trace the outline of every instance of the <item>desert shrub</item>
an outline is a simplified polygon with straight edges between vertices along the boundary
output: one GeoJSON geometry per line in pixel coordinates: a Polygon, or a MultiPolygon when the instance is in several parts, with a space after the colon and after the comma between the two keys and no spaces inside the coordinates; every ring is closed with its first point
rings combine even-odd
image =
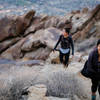
{"type": "Polygon", "coordinates": [[[61,70],[57,71],[48,73],[48,75],[43,75],[43,77],[40,77],[42,78],[37,80],[37,84],[45,84],[47,87],[47,94],[45,95],[50,96],[62,97],[71,98],[73,99],[76,94],[79,98],[83,98],[80,100],[87,100],[86,96],[83,89],[82,84],[80,83],[83,83],[79,81],[77,77],[73,74],[72,74],[69,72],[65,70],[61,70]],[[84,98],[86,99],[83,99],[84,98]]]}

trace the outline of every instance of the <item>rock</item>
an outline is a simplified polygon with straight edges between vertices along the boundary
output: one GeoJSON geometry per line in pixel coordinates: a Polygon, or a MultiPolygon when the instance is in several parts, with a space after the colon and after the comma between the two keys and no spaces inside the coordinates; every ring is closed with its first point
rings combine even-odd
{"type": "Polygon", "coordinates": [[[10,37],[14,37],[19,35],[23,33],[30,24],[33,17],[35,13],[35,11],[31,10],[33,11],[30,11],[26,14],[22,16],[17,16],[9,17],[5,17],[1,19],[0,20],[0,41],[2,41],[10,37]]]}
{"type": "MultiPolygon", "coordinates": [[[[79,20],[77,25],[77,21],[72,20],[73,22],[73,32],[76,32],[73,37],[73,38],[77,38],[73,40],[81,40],[81,41],[85,39],[86,38],[90,37],[91,34],[91,37],[93,33],[93,35],[96,34],[94,30],[96,30],[94,27],[94,25],[96,21],[95,22],[96,16],[100,16],[98,15],[100,12],[100,5],[99,5],[90,12],[87,13],[89,14],[82,14],[84,15],[83,19],[84,19],[81,24],[79,24],[80,22],[79,20]],[[92,29],[92,33],[91,31],[92,29]]],[[[97,19],[99,19],[98,17],[97,19]]]]}
{"type": "Polygon", "coordinates": [[[39,86],[39,84],[34,86],[29,87],[28,91],[29,91],[28,99],[26,100],[50,100],[45,97],[45,96],[47,89],[45,85],[40,84],[39,86]]]}
{"type": "Polygon", "coordinates": [[[50,96],[49,98],[48,96],[49,100],[72,100],[69,98],[62,98],[54,97],[50,96]]]}
{"type": "Polygon", "coordinates": [[[91,21],[81,32],[80,40],[83,40],[91,36],[92,33],[90,31],[93,27],[94,25],[94,21],[91,21]],[[88,33],[90,32],[90,34],[88,33]]]}
{"type": "MultiPolygon", "coordinates": [[[[99,10],[100,10],[100,5],[97,6],[97,7],[93,10],[91,12],[88,13],[89,16],[88,17],[87,20],[82,25],[81,27],[79,27],[79,31],[77,31],[73,36],[73,39],[77,41],[78,40],[81,41],[87,38],[89,38],[93,36],[96,37],[97,32],[96,31],[97,31],[97,29],[96,26],[95,26],[96,20],[95,19],[96,19],[96,16],[98,16],[99,13],[99,10]]],[[[77,24],[76,25],[74,24],[73,27],[75,27],[77,24]],[[75,25],[75,26],[74,25],[75,25]]]]}
{"type": "Polygon", "coordinates": [[[83,8],[82,11],[82,13],[88,13],[89,11],[89,9],[87,8],[83,8]]]}
{"type": "Polygon", "coordinates": [[[29,33],[34,33],[34,32],[42,29],[46,29],[52,27],[58,28],[59,29],[63,29],[64,27],[71,28],[72,27],[72,23],[71,23],[70,19],[67,18],[66,20],[66,16],[64,17],[50,16],[45,15],[40,17],[34,17],[36,18],[32,21],[32,25],[25,31],[25,35],[27,35],[29,33]]]}
{"type": "Polygon", "coordinates": [[[44,28],[56,27],[60,20],[60,18],[58,17],[52,16],[54,17],[49,18],[46,22],[45,20],[44,28]]]}
{"type": "Polygon", "coordinates": [[[100,20],[100,9],[95,17],[96,21],[100,20]]]}
{"type": "Polygon", "coordinates": [[[37,30],[42,29],[40,28],[44,26],[41,26],[40,22],[41,18],[40,17],[34,16],[30,26],[27,28],[24,34],[24,35],[28,35],[29,33],[33,33],[37,30]]]}
{"type": "Polygon", "coordinates": [[[21,52],[21,48],[24,42],[25,42],[25,38],[24,38],[18,42],[14,45],[9,48],[1,54],[1,57],[4,58],[14,60],[14,59],[18,59],[23,57],[23,53],[21,52]]]}
{"type": "Polygon", "coordinates": [[[5,18],[0,19],[0,41],[1,41],[9,37],[10,37],[14,36],[13,37],[18,35],[15,33],[15,29],[14,22],[15,20],[13,18],[7,17],[3,17],[5,18]]]}
{"type": "Polygon", "coordinates": [[[5,41],[1,43],[0,44],[0,53],[3,52],[5,51],[3,50],[5,50],[13,45],[18,41],[20,40],[20,38],[16,38],[14,39],[10,39],[5,41]]]}
{"type": "Polygon", "coordinates": [[[42,48],[44,47],[41,47],[36,50],[29,52],[28,52],[25,54],[23,60],[25,58],[29,59],[42,60],[46,60],[48,57],[51,51],[48,47],[42,48]]]}
{"type": "Polygon", "coordinates": [[[99,38],[100,38],[100,21],[99,21],[95,23],[96,29],[97,27],[97,32],[96,37],[99,38]]]}
{"type": "Polygon", "coordinates": [[[59,38],[59,37],[62,33],[60,30],[52,27],[50,28],[49,28],[44,31],[44,35],[43,40],[44,44],[48,46],[48,47],[53,49],[56,43],[59,38]]]}
{"type": "Polygon", "coordinates": [[[45,96],[47,90],[46,86],[42,84],[37,84],[39,85],[32,86],[28,88],[29,93],[33,93],[37,95],[44,96],[45,96]]]}
{"type": "Polygon", "coordinates": [[[40,30],[35,33],[34,35],[30,35],[30,38],[27,38],[26,42],[25,42],[21,48],[21,50],[26,51],[32,51],[24,55],[26,56],[24,56],[25,58],[29,57],[31,59],[44,59],[45,60],[49,55],[51,51],[54,47],[54,44],[55,46],[57,39],[58,41],[59,36],[61,33],[61,31],[55,28],[49,28],[45,30],[40,30]],[[31,40],[28,40],[29,39],[31,40]]]}
{"type": "Polygon", "coordinates": [[[75,33],[80,30],[83,29],[84,25],[84,22],[85,24],[90,17],[90,15],[89,14],[85,14],[81,13],[79,14],[75,14],[72,18],[72,28],[71,33],[75,33]]]}
{"type": "Polygon", "coordinates": [[[33,25],[32,25],[25,31],[24,36],[30,34],[30,33],[34,33],[36,31],[36,27],[33,25]]]}
{"type": "Polygon", "coordinates": [[[79,14],[80,12],[80,10],[75,10],[77,11],[72,11],[71,14],[79,14]]]}
{"type": "Polygon", "coordinates": [[[24,38],[20,41],[11,47],[1,54],[1,57],[11,59],[17,59],[25,57],[25,58],[32,59],[36,59],[36,60],[38,59],[45,60],[49,55],[51,51],[54,47],[54,44],[55,46],[57,39],[58,41],[59,36],[61,33],[61,31],[55,28],[49,28],[45,30],[40,30],[35,33],[36,34],[32,34],[24,38]]]}
{"type": "Polygon", "coordinates": [[[74,100],[81,100],[80,97],[79,99],[77,95],[74,95],[74,98],[73,96],[74,100]]]}
{"type": "Polygon", "coordinates": [[[100,10],[100,4],[98,4],[91,12],[91,20],[94,16],[95,18],[100,10]]]}
{"type": "Polygon", "coordinates": [[[35,34],[33,34],[26,37],[28,38],[26,38],[24,43],[23,44],[21,48],[21,50],[26,52],[31,51],[35,49],[37,49],[43,45],[43,46],[46,46],[42,44],[44,43],[41,42],[41,39],[43,35],[41,35],[45,32],[42,30],[37,31],[35,34]]]}
{"type": "Polygon", "coordinates": [[[32,25],[25,31],[25,35],[27,35],[29,33],[34,33],[34,32],[39,30],[48,28],[52,27],[56,27],[60,19],[59,17],[53,16],[42,15],[39,17],[34,17],[32,23],[32,25]]]}
{"type": "Polygon", "coordinates": [[[71,20],[73,19],[71,19],[73,15],[72,14],[68,14],[65,16],[60,18],[60,19],[56,27],[59,29],[62,29],[66,27],[67,28],[72,28],[72,24],[71,20]]]}
{"type": "Polygon", "coordinates": [[[40,21],[45,21],[50,17],[46,14],[41,14],[40,17],[41,18],[40,21]]]}
{"type": "Polygon", "coordinates": [[[60,61],[58,56],[57,58],[55,58],[51,59],[51,64],[60,64],[60,61]]]}
{"type": "Polygon", "coordinates": [[[89,83],[88,84],[89,86],[86,87],[89,87],[84,89],[83,87],[86,85],[87,85],[85,80],[80,79],[77,75],[77,72],[80,71],[83,65],[82,63],[74,62],[73,63],[72,62],[66,70],[65,68],[64,70],[63,65],[59,64],[60,65],[56,64],[55,65],[51,64],[53,65],[48,64],[41,72],[40,78],[41,78],[40,80],[38,79],[37,83],[44,83],[47,87],[48,91],[47,89],[47,96],[53,96],[57,97],[66,98],[66,99],[68,98],[72,100],[74,100],[73,97],[75,95],[77,95],[78,96],[80,100],[89,100],[89,99],[88,95],[89,96],[86,91],[88,91],[89,94],[90,89],[89,91],[90,86],[89,83]],[[84,84],[83,82],[84,80],[84,84]]]}
{"type": "Polygon", "coordinates": [[[32,10],[30,11],[24,15],[17,18],[16,21],[16,34],[23,34],[24,32],[28,27],[30,25],[34,15],[35,15],[35,12],[36,11],[32,10]]]}
{"type": "Polygon", "coordinates": [[[49,48],[53,49],[56,43],[56,42],[58,39],[61,33],[61,31],[55,28],[51,27],[52,28],[48,28],[44,30],[40,30],[35,33],[35,34],[28,36],[27,40],[26,41],[21,48],[21,50],[26,51],[32,50],[31,49],[32,47],[36,47],[35,48],[41,45],[47,46],[49,48]]]}
{"type": "Polygon", "coordinates": [[[43,66],[44,64],[44,62],[40,60],[34,60],[28,59],[24,57],[22,60],[16,62],[16,66],[27,66],[31,67],[35,65],[35,66],[38,65],[39,65],[43,66]]]}
{"type": "Polygon", "coordinates": [[[79,43],[76,45],[78,53],[79,52],[88,52],[92,50],[94,48],[95,48],[97,40],[95,40],[97,39],[92,37],[88,39],[85,39],[83,42],[79,43]]]}
{"type": "Polygon", "coordinates": [[[35,47],[41,46],[41,43],[38,42],[40,38],[39,37],[39,36],[33,38],[33,37],[34,36],[30,35],[26,37],[21,40],[13,46],[11,47],[1,54],[1,55],[3,58],[14,59],[18,59],[23,57],[24,56],[24,52],[26,52],[27,50],[27,52],[31,51],[35,48],[36,49],[35,47]],[[35,42],[35,40],[36,40],[36,41],[35,42]],[[32,48],[32,46],[33,46],[33,47],[32,48]]]}

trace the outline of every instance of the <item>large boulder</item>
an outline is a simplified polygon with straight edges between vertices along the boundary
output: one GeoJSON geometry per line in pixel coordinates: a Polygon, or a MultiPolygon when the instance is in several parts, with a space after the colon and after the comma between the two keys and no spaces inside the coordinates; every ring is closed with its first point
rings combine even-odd
{"type": "Polygon", "coordinates": [[[25,32],[25,36],[26,35],[30,33],[34,33],[34,32],[42,29],[46,29],[52,27],[57,27],[58,22],[59,24],[60,18],[58,18],[60,17],[52,16],[43,15],[39,17],[37,16],[34,17],[31,25],[25,32]]]}
{"type": "Polygon", "coordinates": [[[11,37],[11,36],[17,36],[17,34],[15,33],[15,25],[14,25],[14,19],[10,17],[4,17],[4,18],[0,19],[0,41],[1,41],[9,37],[11,37]],[[12,26],[13,26],[13,29],[12,29],[12,26]],[[14,25],[14,26],[13,25],[14,25]]]}
{"type": "Polygon", "coordinates": [[[73,38],[76,42],[77,40],[81,41],[86,40],[84,39],[89,38],[93,36],[94,37],[98,36],[95,34],[97,34],[97,30],[98,30],[95,24],[97,23],[96,20],[100,21],[99,20],[99,16],[97,19],[97,17],[100,12],[100,5],[99,5],[91,11],[88,12],[89,17],[87,19],[82,25],[81,28],[80,26],[78,31],[76,31],[76,32],[73,36],[73,38]]]}
{"type": "Polygon", "coordinates": [[[36,32],[34,33],[36,34],[31,34],[24,38],[14,45],[6,50],[6,51],[1,54],[1,57],[11,59],[17,59],[25,57],[25,58],[34,59],[39,59],[46,60],[46,59],[49,55],[51,51],[54,47],[56,43],[57,39],[58,41],[59,36],[61,33],[61,31],[55,28],[49,28],[45,30],[40,30],[36,32]]]}
{"type": "Polygon", "coordinates": [[[30,11],[22,16],[21,16],[16,19],[16,34],[23,34],[24,32],[28,27],[30,25],[34,15],[35,15],[35,11],[33,10],[30,11]]]}
{"type": "Polygon", "coordinates": [[[29,91],[28,98],[27,100],[50,100],[46,98],[45,95],[47,90],[46,86],[41,84],[42,85],[37,85],[29,87],[28,90],[29,91]]]}
{"type": "Polygon", "coordinates": [[[73,25],[72,28],[71,33],[74,33],[78,31],[79,30],[83,29],[84,25],[89,18],[90,18],[90,14],[86,13],[85,14],[83,13],[78,13],[80,14],[76,14],[72,17],[72,21],[73,25]]]}
{"type": "Polygon", "coordinates": [[[57,39],[58,41],[59,36],[61,33],[62,32],[58,29],[51,27],[52,28],[48,28],[44,30],[40,30],[36,32],[36,33],[29,36],[30,37],[26,39],[28,39],[23,45],[21,48],[22,50],[26,51],[30,50],[28,49],[34,47],[34,44],[36,48],[36,45],[42,45],[43,43],[43,45],[48,47],[52,49],[56,43],[57,39]],[[37,43],[39,44],[36,44],[37,43]]]}
{"type": "Polygon", "coordinates": [[[96,33],[97,38],[100,38],[100,21],[99,21],[95,23],[97,30],[97,35],[96,33]]]}
{"type": "Polygon", "coordinates": [[[24,33],[24,35],[28,35],[29,33],[33,33],[37,30],[42,29],[40,28],[44,26],[41,26],[40,21],[41,17],[35,16],[34,16],[32,21],[31,24],[24,33]]]}
{"type": "Polygon", "coordinates": [[[21,49],[20,49],[25,41],[25,38],[21,40],[14,45],[9,48],[1,54],[2,59],[3,58],[12,59],[18,59],[23,57],[23,52],[21,52],[21,49]]]}
{"type": "Polygon", "coordinates": [[[33,11],[29,11],[27,14],[20,16],[5,17],[1,19],[0,20],[0,41],[2,41],[10,37],[18,36],[18,35],[22,34],[25,30],[30,24],[33,17],[35,13],[35,11],[31,10],[33,11]]]}
{"type": "Polygon", "coordinates": [[[21,48],[21,50],[27,52],[24,57],[26,58],[33,59],[39,59],[46,60],[46,59],[49,55],[51,51],[54,47],[56,43],[57,39],[58,41],[59,36],[61,33],[61,31],[55,28],[47,28],[49,29],[41,30],[38,31],[34,34],[29,36],[31,37],[28,38],[27,39],[27,40],[23,45],[21,48]],[[30,41],[29,39],[30,38],[30,41]],[[28,52],[29,51],[31,52],[28,52]]]}
{"type": "Polygon", "coordinates": [[[18,41],[20,40],[19,36],[18,38],[15,38],[4,41],[0,43],[0,53],[3,52],[5,51],[3,50],[5,50],[13,45],[18,41]]]}

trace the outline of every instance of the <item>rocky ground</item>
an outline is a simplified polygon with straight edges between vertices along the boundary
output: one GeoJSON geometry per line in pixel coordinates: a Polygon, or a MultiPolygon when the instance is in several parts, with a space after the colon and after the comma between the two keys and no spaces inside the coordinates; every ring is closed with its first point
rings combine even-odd
{"type": "MultiPolygon", "coordinates": [[[[46,62],[46,64],[42,63],[42,65],[35,65],[30,67],[26,65],[21,66],[12,64],[7,65],[7,66],[4,64],[2,64],[2,70],[0,73],[0,100],[67,100],[90,100],[91,90],[91,80],[84,77],[79,73],[82,68],[84,64],[84,62],[87,58],[89,56],[85,56],[87,55],[81,57],[81,55],[81,54],[77,52],[73,60],[72,58],[68,68],[64,68],[63,65],[59,64],[50,64],[50,62],[51,56],[53,60],[54,58],[51,53],[49,60],[48,58],[46,62]],[[6,68],[4,67],[8,67],[8,69],[6,68]],[[80,59],[81,58],[81,61],[80,59]]],[[[99,100],[98,93],[97,94],[97,100],[99,100]]],[[[59,53],[55,52],[55,56],[56,55],[59,53]]]]}
{"type": "MultiPolygon", "coordinates": [[[[100,5],[97,5],[91,12],[89,9],[85,8],[81,11],[74,11],[62,17],[56,16],[51,16],[45,15],[35,16],[35,11],[31,11],[21,16],[8,16],[1,19],[0,20],[0,100],[55,100],[53,99],[60,100],[89,100],[91,94],[90,89],[91,83],[89,79],[87,79],[79,74],[79,72],[82,68],[86,59],[87,59],[89,53],[95,45],[97,40],[100,38],[100,33],[99,35],[100,29],[100,5]],[[67,27],[71,28],[71,32],[75,45],[75,55],[74,59],[70,59],[70,64],[68,68],[66,69],[63,68],[63,65],[59,64],[58,56],[58,52],[53,53],[52,50],[57,41],[59,36],[62,32],[63,27],[67,27]]],[[[99,100],[99,97],[97,97],[98,99],[99,100]]]]}

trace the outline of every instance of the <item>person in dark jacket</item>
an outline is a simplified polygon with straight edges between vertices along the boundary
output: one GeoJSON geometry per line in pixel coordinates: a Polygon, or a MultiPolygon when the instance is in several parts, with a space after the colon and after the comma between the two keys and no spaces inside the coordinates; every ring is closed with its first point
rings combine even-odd
{"type": "Polygon", "coordinates": [[[60,35],[59,39],[54,48],[53,51],[56,50],[57,47],[60,42],[61,47],[59,51],[60,51],[59,58],[60,58],[60,62],[64,64],[64,67],[67,67],[68,65],[69,58],[70,52],[70,45],[72,48],[72,55],[74,55],[74,46],[72,38],[69,34],[70,32],[70,28],[65,28],[63,33],[64,34],[60,35]],[[65,57],[65,61],[64,59],[65,57]]]}
{"type": "Polygon", "coordinates": [[[97,88],[100,96],[100,38],[97,43],[97,47],[90,53],[87,63],[87,71],[90,76],[89,78],[91,78],[92,85],[91,88],[92,93],[91,100],[96,100],[96,94],[97,88]]]}

